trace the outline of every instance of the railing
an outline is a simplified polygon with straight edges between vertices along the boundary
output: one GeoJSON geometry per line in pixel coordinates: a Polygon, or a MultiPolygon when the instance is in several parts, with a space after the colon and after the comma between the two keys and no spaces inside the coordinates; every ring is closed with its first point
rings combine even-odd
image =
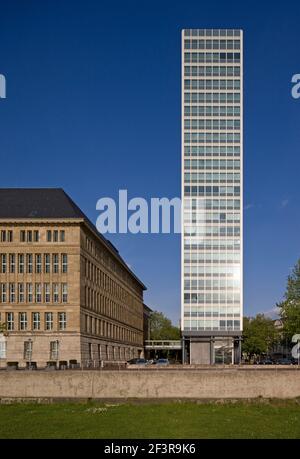
{"type": "Polygon", "coordinates": [[[144,342],[145,348],[145,349],[149,350],[153,349],[158,350],[166,350],[170,349],[177,350],[181,350],[182,348],[182,342],[179,340],[147,340],[144,342]]]}

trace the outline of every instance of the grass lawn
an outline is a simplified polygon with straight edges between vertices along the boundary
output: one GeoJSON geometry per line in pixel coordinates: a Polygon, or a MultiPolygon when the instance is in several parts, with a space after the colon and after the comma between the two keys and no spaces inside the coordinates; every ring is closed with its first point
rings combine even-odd
{"type": "Polygon", "coordinates": [[[17,438],[105,438],[123,438],[127,439],[140,438],[192,438],[196,439],[209,438],[300,438],[300,404],[296,401],[273,401],[271,402],[247,402],[216,404],[201,404],[193,403],[129,404],[70,403],[48,404],[22,404],[0,405],[0,439],[17,438]]]}

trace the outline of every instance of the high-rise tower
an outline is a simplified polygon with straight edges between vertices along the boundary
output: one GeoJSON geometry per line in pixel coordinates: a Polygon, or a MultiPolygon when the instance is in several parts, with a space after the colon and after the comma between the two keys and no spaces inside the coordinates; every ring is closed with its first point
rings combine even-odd
{"type": "Polygon", "coordinates": [[[222,29],[184,29],[182,33],[182,209],[182,312],[181,325],[184,343],[184,357],[186,363],[238,363],[240,359],[240,339],[242,331],[243,307],[243,115],[243,34],[242,30],[222,29]]]}

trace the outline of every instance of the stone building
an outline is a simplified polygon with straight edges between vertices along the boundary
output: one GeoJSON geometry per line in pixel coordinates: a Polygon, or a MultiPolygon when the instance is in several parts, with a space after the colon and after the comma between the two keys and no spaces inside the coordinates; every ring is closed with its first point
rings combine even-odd
{"type": "Polygon", "coordinates": [[[62,189],[0,189],[0,323],[5,325],[7,334],[0,344],[0,366],[5,366],[7,362],[18,362],[20,367],[34,361],[41,368],[51,361],[60,362],[74,360],[85,366],[98,366],[103,361],[124,361],[143,354],[143,291],[147,288],[129,268],[113,245],[97,231],[94,225],[62,189]]]}
{"type": "Polygon", "coordinates": [[[151,314],[153,311],[145,304],[144,303],[143,320],[144,339],[144,341],[150,340],[150,318],[151,314]]]}

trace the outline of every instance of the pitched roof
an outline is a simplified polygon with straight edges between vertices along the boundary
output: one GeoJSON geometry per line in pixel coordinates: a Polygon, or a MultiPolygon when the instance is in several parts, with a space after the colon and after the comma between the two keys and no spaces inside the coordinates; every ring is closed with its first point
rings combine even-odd
{"type": "Polygon", "coordinates": [[[83,219],[87,225],[115,256],[132,276],[136,279],[141,286],[146,289],[144,285],[135,275],[123,260],[115,246],[101,234],[90,220],[75,203],[62,188],[0,188],[0,219],[59,219],[64,218],[73,219],[83,219]]]}
{"type": "Polygon", "coordinates": [[[37,188],[33,189],[29,188],[7,188],[5,189],[0,189],[0,218],[84,218],[85,215],[64,191],[63,189],[57,188],[37,188]]]}

